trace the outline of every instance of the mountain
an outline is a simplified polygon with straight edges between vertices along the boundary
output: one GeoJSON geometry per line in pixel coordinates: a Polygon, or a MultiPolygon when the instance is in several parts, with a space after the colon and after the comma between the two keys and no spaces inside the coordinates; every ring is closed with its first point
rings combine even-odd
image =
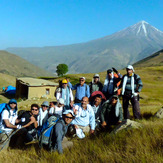
{"type": "Polygon", "coordinates": [[[139,61],[134,64],[134,67],[144,67],[159,66],[163,66],[163,49],[146,58],[139,61]]]}
{"type": "Polygon", "coordinates": [[[62,46],[40,47],[41,48],[36,47],[28,48],[8,48],[7,51],[11,52],[20,56],[34,64],[50,71],[55,72],[57,64],[64,63],[69,66],[69,73],[88,73],[92,72],[92,73],[104,71],[113,66],[119,69],[124,67],[128,64],[132,64],[140,60],[149,56],[155,52],[163,48],[163,32],[152,26],[148,22],[142,21],[134,25],[108,36],[98,39],[83,43],[62,46]]]}
{"type": "Polygon", "coordinates": [[[38,77],[39,76],[52,76],[53,74],[42,69],[34,65],[23,59],[22,58],[8,52],[4,51],[0,51],[0,73],[11,75],[16,77],[19,76],[19,77],[22,76],[38,77]]]}

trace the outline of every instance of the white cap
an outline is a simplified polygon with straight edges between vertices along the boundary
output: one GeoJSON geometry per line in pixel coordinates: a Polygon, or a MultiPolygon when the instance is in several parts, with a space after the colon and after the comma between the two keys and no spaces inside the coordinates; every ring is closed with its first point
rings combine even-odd
{"type": "Polygon", "coordinates": [[[94,77],[94,78],[97,77],[99,78],[99,74],[95,74],[94,77]]]}
{"type": "Polygon", "coordinates": [[[84,79],[85,81],[85,77],[80,77],[80,79],[84,79]]]}
{"type": "Polygon", "coordinates": [[[134,69],[132,65],[129,65],[125,68],[128,69],[133,70],[134,73],[134,69]]]}
{"type": "Polygon", "coordinates": [[[64,99],[62,98],[60,98],[58,102],[61,104],[64,104],[64,99]]]}
{"type": "Polygon", "coordinates": [[[72,114],[73,117],[74,115],[74,114],[72,110],[66,110],[61,114],[70,114],[68,113],[72,114]]]}

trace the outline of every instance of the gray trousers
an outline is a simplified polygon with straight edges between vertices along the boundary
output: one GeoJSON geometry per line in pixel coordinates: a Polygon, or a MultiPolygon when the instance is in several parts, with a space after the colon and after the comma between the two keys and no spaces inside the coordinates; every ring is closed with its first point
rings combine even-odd
{"type": "Polygon", "coordinates": [[[132,99],[130,95],[124,95],[123,98],[123,109],[124,119],[130,119],[130,116],[128,108],[129,104],[129,101],[131,101],[132,106],[133,110],[133,114],[135,119],[141,119],[140,109],[139,102],[139,97],[137,96],[133,96],[132,99]]]}

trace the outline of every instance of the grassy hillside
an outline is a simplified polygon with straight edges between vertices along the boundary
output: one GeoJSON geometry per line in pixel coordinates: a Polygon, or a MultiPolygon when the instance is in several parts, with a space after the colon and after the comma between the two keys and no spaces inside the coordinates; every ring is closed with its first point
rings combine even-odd
{"type": "Polygon", "coordinates": [[[29,76],[33,77],[42,76],[52,76],[53,74],[44,70],[40,68],[19,57],[13,54],[9,53],[5,51],[0,51],[0,73],[8,74],[14,76],[29,76]]]}
{"type": "Polygon", "coordinates": [[[148,57],[144,59],[139,61],[140,62],[135,63],[134,66],[139,67],[144,67],[159,66],[163,66],[163,50],[162,50],[160,51],[159,51],[148,57]]]}
{"type": "MultiPolygon", "coordinates": [[[[157,119],[152,117],[163,105],[163,101],[162,97],[163,93],[163,66],[157,66],[155,67],[143,67],[135,69],[136,73],[140,75],[142,79],[144,87],[140,95],[140,101],[141,113],[143,116],[143,120],[138,121],[144,125],[143,129],[137,130],[137,129],[125,131],[122,132],[117,135],[111,135],[108,133],[104,132],[93,137],[88,137],[82,140],[79,140],[75,138],[71,140],[75,143],[74,144],[73,148],[65,150],[63,155],[58,155],[58,153],[50,153],[42,149],[40,150],[37,144],[28,145],[23,149],[10,149],[7,151],[2,151],[0,157],[1,162],[65,162],[116,162],[151,162],[149,163],[163,162],[163,123],[163,119],[157,119]]],[[[66,76],[73,82],[77,82],[80,75],[81,76],[85,76],[88,82],[91,81],[93,74],[79,74],[77,75],[72,75],[66,76]]],[[[104,81],[106,73],[100,73],[102,82],[104,81]]],[[[124,74],[126,70],[122,70],[121,73],[124,74]]],[[[22,105],[24,106],[26,105],[25,100],[22,105]]],[[[130,108],[131,116],[132,114],[132,109],[130,108]]],[[[42,102],[35,101],[40,104],[42,102]]],[[[22,104],[22,101],[17,105],[22,104]]]]}

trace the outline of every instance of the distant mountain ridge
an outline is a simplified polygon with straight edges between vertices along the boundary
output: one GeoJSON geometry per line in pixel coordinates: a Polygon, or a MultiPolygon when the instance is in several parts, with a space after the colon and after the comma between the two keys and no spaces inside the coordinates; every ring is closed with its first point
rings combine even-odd
{"type": "Polygon", "coordinates": [[[42,69],[32,64],[25,60],[20,57],[5,51],[0,51],[0,73],[11,75],[17,77],[29,76],[31,77],[48,76],[52,76],[53,74],[42,69]]]}
{"type": "Polygon", "coordinates": [[[159,66],[163,66],[163,49],[153,54],[148,57],[141,60],[137,62],[132,66],[137,67],[144,67],[159,66]]]}
{"type": "Polygon", "coordinates": [[[128,64],[132,64],[140,60],[149,56],[155,52],[159,50],[163,49],[163,32],[152,26],[148,22],[142,21],[136,24],[122,30],[111,35],[84,43],[75,44],[62,46],[56,46],[37,48],[38,47],[28,48],[9,48],[6,50],[20,56],[34,64],[48,70],[52,72],[56,72],[56,66],[61,63],[66,63],[69,67],[69,73],[92,73],[104,71],[109,68],[114,67],[120,69],[124,67],[128,64]]]}

